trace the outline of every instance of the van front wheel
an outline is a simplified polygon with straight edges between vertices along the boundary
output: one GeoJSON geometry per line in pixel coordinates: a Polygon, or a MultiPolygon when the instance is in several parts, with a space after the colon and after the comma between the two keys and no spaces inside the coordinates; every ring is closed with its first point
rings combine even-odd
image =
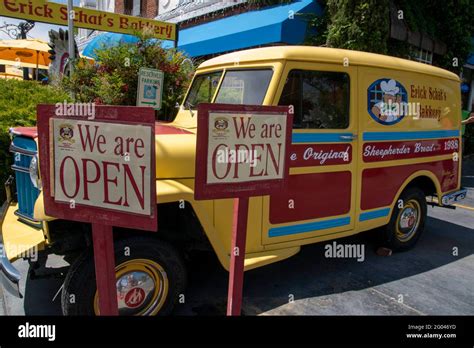
{"type": "MultiPolygon", "coordinates": [[[[186,277],[185,266],[178,252],[168,243],[148,237],[133,237],[114,242],[115,251],[117,300],[119,309],[119,315],[136,315],[141,316],[170,314],[179,296],[184,292],[186,277]]],[[[99,315],[98,297],[96,287],[96,281],[93,254],[92,250],[88,250],[77,259],[70,267],[63,286],[62,295],[62,309],[64,315],[99,315]]]]}
{"type": "Polygon", "coordinates": [[[421,235],[424,229],[427,216],[427,209],[426,198],[424,192],[418,188],[414,187],[407,187],[403,192],[395,204],[389,224],[385,227],[384,234],[384,245],[395,251],[403,251],[408,250],[414,247],[421,235]]]}

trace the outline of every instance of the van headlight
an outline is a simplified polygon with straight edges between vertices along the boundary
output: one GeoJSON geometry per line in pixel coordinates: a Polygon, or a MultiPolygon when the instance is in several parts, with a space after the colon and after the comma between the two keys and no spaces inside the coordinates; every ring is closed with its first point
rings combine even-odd
{"type": "Polygon", "coordinates": [[[39,171],[38,158],[37,156],[33,156],[30,162],[29,171],[31,181],[34,187],[40,190],[41,188],[41,181],[39,177],[39,171]]]}

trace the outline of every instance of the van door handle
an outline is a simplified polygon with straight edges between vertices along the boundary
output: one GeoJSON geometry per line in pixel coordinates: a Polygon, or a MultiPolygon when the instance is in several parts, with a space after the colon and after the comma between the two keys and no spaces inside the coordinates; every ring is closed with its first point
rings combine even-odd
{"type": "Polygon", "coordinates": [[[357,134],[353,134],[349,135],[340,135],[340,139],[343,140],[347,140],[351,141],[357,139],[357,134]]]}

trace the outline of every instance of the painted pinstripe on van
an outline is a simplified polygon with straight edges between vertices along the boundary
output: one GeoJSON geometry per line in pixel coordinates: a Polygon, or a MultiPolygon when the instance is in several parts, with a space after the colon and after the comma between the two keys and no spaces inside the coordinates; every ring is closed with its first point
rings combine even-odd
{"type": "Polygon", "coordinates": [[[341,217],[343,218],[328,219],[328,220],[313,222],[300,224],[296,224],[289,226],[278,227],[270,228],[268,231],[268,237],[277,237],[296,234],[310,232],[318,230],[322,230],[331,228],[344,226],[349,225],[351,221],[351,217],[341,217]]]}
{"type": "Polygon", "coordinates": [[[384,208],[382,209],[378,209],[373,211],[361,213],[359,216],[359,221],[361,222],[379,218],[388,216],[390,212],[390,208],[384,208]]]}
{"type": "Polygon", "coordinates": [[[449,137],[457,137],[461,134],[459,130],[436,130],[432,131],[417,131],[395,132],[363,132],[363,141],[372,141],[395,140],[406,140],[429,139],[433,139],[449,137]]]}

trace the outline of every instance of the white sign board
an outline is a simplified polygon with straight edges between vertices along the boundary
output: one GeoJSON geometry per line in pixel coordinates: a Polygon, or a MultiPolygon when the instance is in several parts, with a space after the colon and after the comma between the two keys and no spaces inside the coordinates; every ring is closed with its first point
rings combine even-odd
{"type": "Polygon", "coordinates": [[[286,129],[287,117],[286,113],[265,115],[213,113],[209,114],[209,134],[208,151],[207,184],[220,183],[235,183],[253,181],[283,179],[285,173],[284,169],[286,149],[286,129]]]}
{"type": "Polygon", "coordinates": [[[196,157],[195,198],[199,199],[247,197],[265,195],[283,188],[289,175],[289,163],[287,156],[291,143],[292,115],[288,106],[267,106],[216,104],[200,103],[198,107],[198,124],[196,157]]]}
{"type": "Polygon", "coordinates": [[[151,205],[151,198],[149,186],[152,174],[151,135],[150,127],[138,125],[83,121],[83,120],[54,118],[52,122],[53,149],[54,153],[54,200],[58,202],[68,202],[73,209],[75,204],[103,208],[135,214],[150,215],[151,205]]]}
{"type": "Polygon", "coordinates": [[[164,78],[164,73],[160,70],[148,68],[141,68],[139,71],[138,81],[137,102],[137,106],[142,107],[152,107],[156,110],[160,110],[162,106],[162,98],[164,78]]]}

